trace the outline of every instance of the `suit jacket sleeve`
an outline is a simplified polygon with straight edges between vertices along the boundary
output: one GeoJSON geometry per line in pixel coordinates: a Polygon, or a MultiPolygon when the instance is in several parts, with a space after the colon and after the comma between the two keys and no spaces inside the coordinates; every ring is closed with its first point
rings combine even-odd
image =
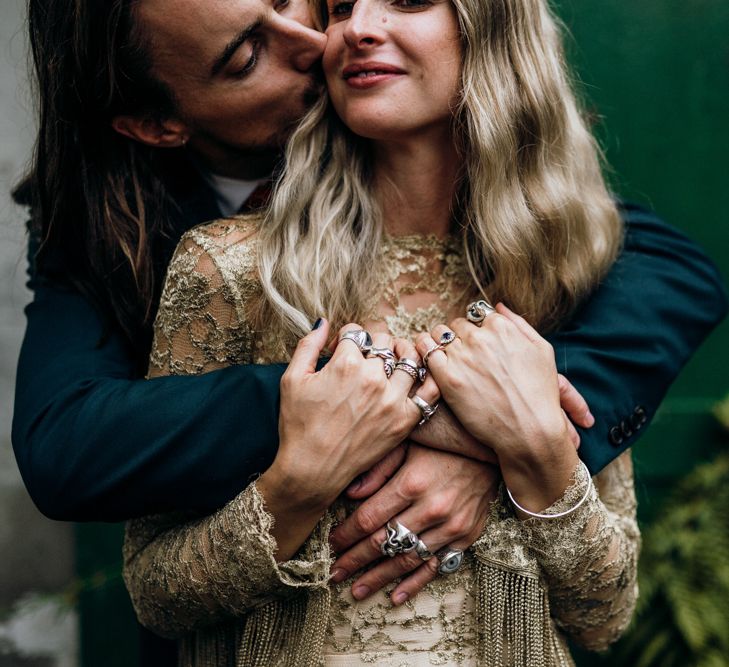
{"type": "Polygon", "coordinates": [[[103,322],[94,308],[80,294],[57,279],[50,280],[32,275],[33,300],[26,309],[27,326],[18,365],[12,437],[17,463],[32,498],[44,515],[61,520],[119,520],[172,509],[208,512],[223,505],[247,485],[251,475],[266,469],[275,456],[277,445],[279,382],[285,366],[238,366],[197,377],[167,377],[146,381],[135,377],[134,364],[120,334],[112,330],[101,345],[103,322]]]}
{"type": "Polygon", "coordinates": [[[569,323],[549,339],[555,350],[558,368],[585,397],[596,420],[593,428],[579,431],[582,441],[579,453],[594,475],[643,435],[670,385],[686,362],[706,337],[727,313],[727,296],[716,267],[692,241],[642,208],[625,204],[622,209],[626,227],[626,236],[623,252],[601,285],[574,315],[569,323]]]}
{"type": "MultiPolygon", "coordinates": [[[[283,366],[240,366],[194,377],[163,377],[148,382],[134,377],[134,364],[120,334],[112,331],[101,346],[102,322],[92,305],[61,281],[35,278],[30,283],[36,294],[26,310],[28,321],[18,367],[12,439],[18,465],[32,498],[44,515],[61,520],[120,520],[173,509],[209,512],[233,498],[244,487],[250,475],[265,469],[274,457],[277,444],[278,387],[283,366]]],[[[552,337],[559,366],[589,401],[597,425],[582,433],[581,454],[594,474],[636,440],[686,360],[727,311],[726,296],[715,268],[693,243],[643,210],[626,207],[627,235],[624,253],[603,284],[563,330],[552,337]],[[624,421],[629,435],[610,438],[624,421]],[[635,285],[641,285],[641,296],[635,296],[635,285]]]]}

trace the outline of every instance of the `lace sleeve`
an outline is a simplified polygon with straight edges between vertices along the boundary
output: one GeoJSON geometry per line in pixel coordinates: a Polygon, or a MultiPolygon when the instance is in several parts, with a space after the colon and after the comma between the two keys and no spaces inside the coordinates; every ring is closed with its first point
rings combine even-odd
{"type": "Polygon", "coordinates": [[[213,515],[181,523],[179,515],[160,515],[131,521],[127,524],[124,545],[124,579],[140,623],[161,636],[177,639],[191,631],[241,615],[272,599],[290,596],[302,589],[328,588],[330,562],[327,538],[330,527],[327,519],[323,519],[294,559],[280,564],[274,560],[275,541],[270,532],[274,518],[266,512],[262,498],[252,483],[231,502],[213,515]]]}
{"type": "MultiPolygon", "coordinates": [[[[637,525],[632,463],[629,450],[608,466],[595,478],[596,486],[583,506],[563,519],[553,520],[530,519],[522,523],[527,543],[536,555],[547,580],[551,614],[560,628],[578,643],[592,650],[603,650],[620,636],[630,622],[637,597],[637,561],[640,544],[640,533],[637,525]]],[[[575,473],[573,483],[562,498],[547,512],[555,513],[573,506],[584,495],[588,481],[586,472],[581,465],[575,473]]]]}
{"type": "MultiPolygon", "coordinates": [[[[251,332],[245,321],[234,290],[215,261],[215,249],[208,244],[203,248],[201,233],[195,230],[184,235],[169,266],[154,327],[154,338],[150,358],[148,376],[201,374],[238,363],[250,363],[250,348],[251,332]]],[[[217,236],[218,243],[226,237],[217,236]]]]}
{"type": "MultiPolygon", "coordinates": [[[[178,513],[146,517],[128,522],[125,533],[123,575],[140,623],[158,634],[173,638],[246,612],[274,597],[287,596],[302,588],[327,588],[329,576],[328,518],[322,520],[294,559],[278,564],[274,557],[276,543],[270,532],[273,520],[254,484],[250,485],[227,505],[210,516],[200,518],[178,513]]],[[[149,376],[199,374],[236,363],[245,363],[250,352],[250,332],[243,318],[240,293],[223,274],[216,259],[216,247],[229,248],[226,228],[218,226],[217,240],[224,243],[207,243],[201,232],[194,230],[184,236],[169,267],[157,318],[149,376]]]]}

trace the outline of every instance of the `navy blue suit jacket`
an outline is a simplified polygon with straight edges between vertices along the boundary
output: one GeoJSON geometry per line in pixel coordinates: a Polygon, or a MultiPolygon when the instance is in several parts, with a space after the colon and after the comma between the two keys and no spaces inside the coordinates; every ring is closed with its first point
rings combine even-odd
{"type": "MultiPolygon", "coordinates": [[[[104,326],[96,310],[59,275],[37,275],[31,264],[30,284],[35,296],[26,309],[27,327],[18,367],[12,439],[18,465],[31,497],[42,512],[53,519],[114,521],[169,510],[213,511],[235,496],[254,474],[266,469],[276,454],[278,434],[279,382],[285,366],[238,366],[195,377],[167,377],[147,381],[137,377],[135,361],[120,332],[112,330],[100,345],[104,326]]],[[[727,311],[727,298],[716,268],[694,243],[641,208],[622,206],[627,231],[624,249],[608,276],[559,333],[550,336],[559,368],[586,398],[596,419],[594,428],[581,432],[580,454],[594,474],[637,440],[649,423],[667,389],[689,357],[727,311]]],[[[175,232],[159,261],[167,262],[180,235],[192,225],[220,216],[211,191],[199,185],[179,189],[180,212],[175,232]]]]}

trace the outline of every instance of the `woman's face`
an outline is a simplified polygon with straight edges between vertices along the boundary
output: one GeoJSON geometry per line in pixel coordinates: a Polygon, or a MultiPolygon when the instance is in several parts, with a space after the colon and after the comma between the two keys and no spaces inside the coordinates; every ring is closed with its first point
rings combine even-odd
{"type": "Polygon", "coordinates": [[[344,122],[354,133],[371,139],[400,140],[434,129],[448,128],[460,82],[461,50],[456,12],[450,0],[326,0],[329,13],[328,40],[323,59],[323,65],[331,98],[337,112],[344,122]]]}

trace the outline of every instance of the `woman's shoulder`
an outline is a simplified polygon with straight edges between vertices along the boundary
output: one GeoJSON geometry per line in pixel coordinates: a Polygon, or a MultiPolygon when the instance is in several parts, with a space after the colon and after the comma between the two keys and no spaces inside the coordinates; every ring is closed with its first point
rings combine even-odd
{"type": "Polygon", "coordinates": [[[192,228],[183,235],[181,242],[190,241],[197,245],[206,252],[216,255],[239,251],[243,248],[249,247],[254,245],[257,237],[257,233],[263,217],[260,213],[250,213],[215,220],[203,223],[192,228]]]}
{"type": "Polygon", "coordinates": [[[183,235],[178,245],[176,255],[194,260],[195,272],[205,274],[221,274],[227,280],[238,280],[243,277],[250,277],[255,270],[256,260],[257,233],[263,216],[258,213],[234,216],[203,223],[192,228],[183,235]]]}

